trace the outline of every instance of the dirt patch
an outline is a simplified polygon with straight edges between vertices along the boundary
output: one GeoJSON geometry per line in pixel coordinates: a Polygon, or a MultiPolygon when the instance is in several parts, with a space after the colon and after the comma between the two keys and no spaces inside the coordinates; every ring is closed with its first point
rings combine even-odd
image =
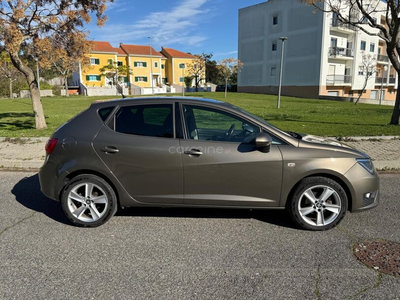
{"type": "Polygon", "coordinates": [[[390,241],[378,240],[374,240],[372,241],[367,241],[361,242],[355,245],[353,249],[353,253],[357,259],[367,266],[372,268],[382,273],[396,276],[400,276],[400,243],[390,241]]]}

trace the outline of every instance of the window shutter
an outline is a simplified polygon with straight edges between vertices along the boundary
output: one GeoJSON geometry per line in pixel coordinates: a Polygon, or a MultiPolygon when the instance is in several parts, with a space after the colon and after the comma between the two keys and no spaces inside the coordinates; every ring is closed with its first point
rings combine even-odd
{"type": "Polygon", "coordinates": [[[97,81],[100,81],[101,80],[101,76],[99,75],[97,75],[96,78],[97,81]]]}
{"type": "Polygon", "coordinates": [[[90,81],[90,76],[88,75],[86,75],[86,81],[90,81]]]}
{"type": "Polygon", "coordinates": [[[100,63],[99,59],[95,59],[95,64],[97,65],[101,64],[100,63]]]}
{"type": "Polygon", "coordinates": [[[138,82],[139,79],[137,78],[139,77],[135,77],[135,82],[138,82]]]}
{"type": "Polygon", "coordinates": [[[144,81],[147,82],[148,81],[147,77],[144,77],[144,81]]]}
{"type": "MultiPolygon", "coordinates": [[[[137,62],[134,62],[134,67],[137,67],[137,62]]],[[[137,78],[137,77],[136,76],[136,78],[137,78]]]]}
{"type": "Polygon", "coordinates": [[[143,62],[143,67],[147,67],[147,62],[143,62]]]}

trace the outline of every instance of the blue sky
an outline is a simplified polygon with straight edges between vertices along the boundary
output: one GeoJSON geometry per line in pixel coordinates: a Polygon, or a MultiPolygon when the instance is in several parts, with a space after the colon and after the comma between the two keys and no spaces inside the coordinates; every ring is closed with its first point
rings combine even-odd
{"type": "Polygon", "coordinates": [[[117,0],[109,4],[106,13],[109,19],[104,27],[99,28],[92,24],[88,26],[91,40],[99,40],[108,41],[116,48],[120,42],[133,44],[148,45],[149,41],[148,37],[151,37],[151,43],[156,50],[160,50],[161,46],[174,48],[185,52],[198,53],[213,53],[213,59],[218,60],[229,57],[237,57],[238,9],[262,2],[263,0],[154,0],[148,1],[117,0]]]}

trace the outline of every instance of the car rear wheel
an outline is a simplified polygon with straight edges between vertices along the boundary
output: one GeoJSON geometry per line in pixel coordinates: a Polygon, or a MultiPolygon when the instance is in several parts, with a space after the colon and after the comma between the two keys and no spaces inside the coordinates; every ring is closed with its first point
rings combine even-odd
{"type": "Polygon", "coordinates": [[[64,190],[61,200],[62,207],[66,215],[71,222],[78,226],[87,227],[96,227],[101,225],[108,221],[113,216],[117,210],[117,198],[113,189],[107,182],[98,176],[88,174],[86,175],[80,175],[72,179],[64,190]]]}
{"type": "Polygon", "coordinates": [[[294,221],[300,226],[305,229],[319,231],[330,229],[336,226],[343,218],[347,211],[348,201],[346,193],[340,184],[330,178],[322,177],[310,177],[302,180],[295,191],[287,206],[289,213],[294,221]]]}

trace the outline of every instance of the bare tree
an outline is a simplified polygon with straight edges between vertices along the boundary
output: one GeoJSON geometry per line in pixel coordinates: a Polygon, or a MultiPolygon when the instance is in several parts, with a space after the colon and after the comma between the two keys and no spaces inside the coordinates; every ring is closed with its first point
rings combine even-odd
{"type": "MultiPolygon", "coordinates": [[[[313,6],[319,10],[325,12],[334,13],[338,21],[344,24],[350,25],[362,31],[371,36],[376,36],[382,39],[386,45],[386,51],[390,61],[396,71],[399,79],[400,77],[400,63],[399,59],[400,49],[400,42],[399,38],[400,30],[400,2],[397,0],[389,0],[385,1],[375,0],[366,1],[360,0],[298,0],[313,6]],[[378,21],[376,16],[384,15],[385,22],[378,21]]],[[[397,92],[396,99],[390,122],[390,124],[396,125],[400,125],[400,94],[397,92]]],[[[397,90],[400,88],[400,80],[398,80],[397,90]]]]}
{"type": "Polygon", "coordinates": [[[24,45],[26,51],[30,51],[32,56],[41,59],[35,54],[40,52],[40,42],[44,37],[55,34],[59,36],[63,36],[83,30],[83,24],[91,21],[91,14],[95,14],[99,26],[103,25],[106,20],[104,13],[107,7],[105,3],[113,1],[103,0],[9,0],[5,1],[0,1],[0,43],[4,45],[5,51],[9,54],[12,63],[26,78],[30,91],[35,119],[36,129],[42,129],[47,128],[39,91],[38,84],[39,78],[35,78],[35,73],[31,66],[22,60],[22,50],[24,45]]]}
{"type": "Polygon", "coordinates": [[[39,64],[43,69],[51,69],[63,77],[64,81],[64,86],[67,98],[69,96],[68,89],[68,77],[72,75],[73,72],[78,70],[80,64],[82,68],[90,65],[90,61],[87,55],[92,49],[92,45],[86,38],[86,34],[82,32],[76,32],[61,36],[54,34],[53,36],[44,38],[37,42],[38,46],[38,56],[41,57],[39,64]]]}
{"type": "Polygon", "coordinates": [[[220,75],[220,76],[224,78],[225,84],[225,99],[227,96],[228,84],[228,80],[233,77],[235,77],[235,74],[237,74],[243,66],[243,63],[238,59],[232,58],[228,58],[222,60],[218,62],[218,67],[220,75]]]}
{"type": "Polygon", "coordinates": [[[106,65],[101,68],[100,67],[101,76],[104,76],[111,80],[112,84],[116,86],[117,90],[121,95],[124,99],[126,97],[123,93],[123,89],[121,85],[120,86],[120,82],[124,77],[128,77],[133,74],[131,67],[130,69],[128,65],[118,65],[118,62],[114,62],[111,58],[108,62],[108,65],[106,65]]]}
{"type": "Polygon", "coordinates": [[[355,105],[357,105],[362,95],[365,90],[369,80],[373,77],[374,77],[377,72],[376,61],[376,56],[369,54],[367,54],[363,53],[362,59],[362,63],[359,68],[359,71],[363,73],[364,77],[364,82],[363,87],[356,101],[355,100],[355,105]]]}
{"type": "Polygon", "coordinates": [[[13,82],[17,79],[20,74],[20,73],[12,64],[9,55],[5,52],[3,50],[0,54],[0,74],[1,74],[6,77],[9,81],[9,96],[12,100],[13,96],[13,82]]]}
{"type": "Polygon", "coordinates": [[[213,54],[207,54],[203,53],[200,55],[195,55],[195,57],[192,62],[188,64],[188,68],[186,70],[186,76],[193,77],[195,81],[195,85],[196,91],[197,92],[199,87],[200,87],[201,82],[205,81],[206,71],[206,63],[211,59],[212,55],[213,54]]]}

